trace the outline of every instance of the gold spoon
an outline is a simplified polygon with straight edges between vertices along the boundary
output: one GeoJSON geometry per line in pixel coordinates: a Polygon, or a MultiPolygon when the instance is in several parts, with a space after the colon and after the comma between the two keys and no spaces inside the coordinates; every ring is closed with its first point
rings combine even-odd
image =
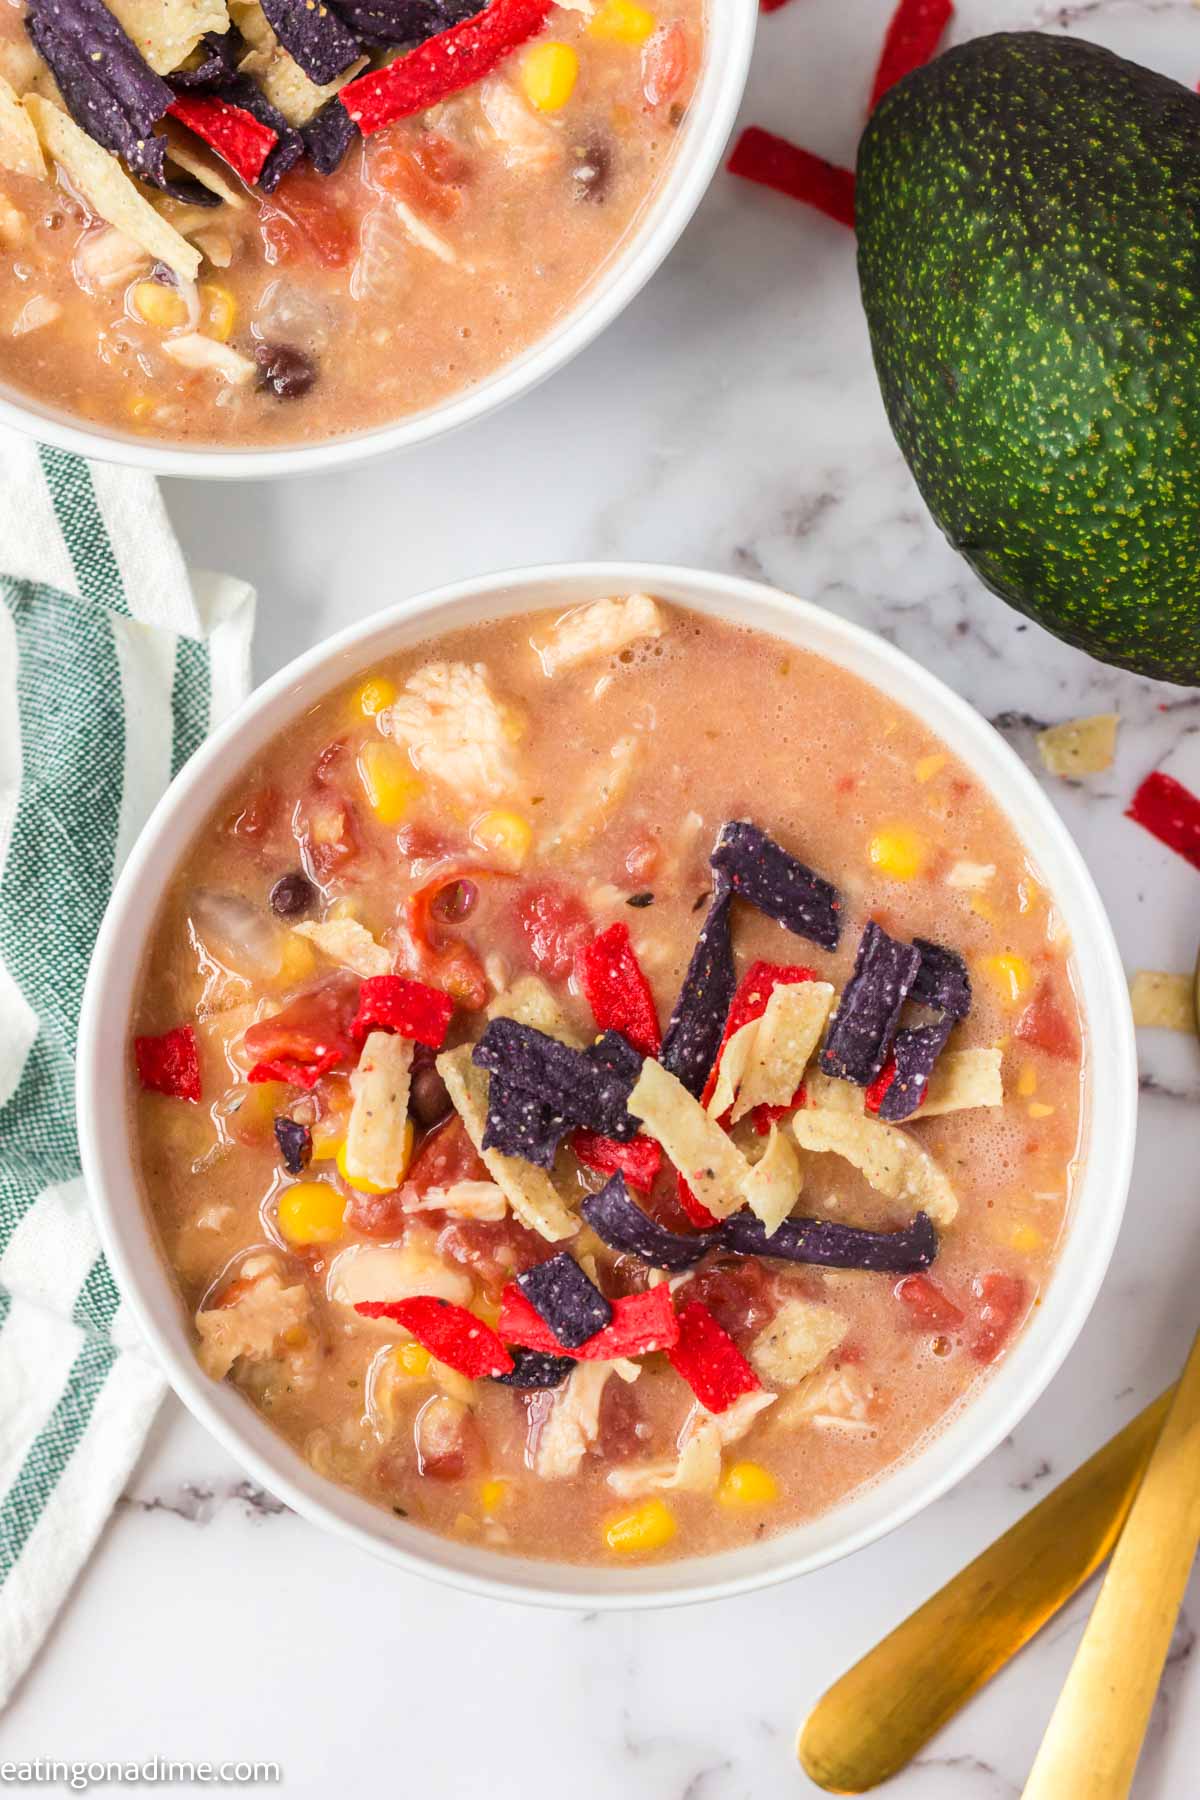
{"type": "MultiPolygon", "coordinates": [[[[819,1701],[800,1732],[797,1749],[803,1768],[817,1784],[837,1793],[864,1793],[896,1773],[1067,1601],[1111,1553],[1126,1521],[1130,1521],[1025,1791],[1025,1800],[1116,1800],[1128,1790],[1200,1533],[1200,1337],[1177,1389],[1169,1389],[839,1680],[819,1701]],[[1154,1476],[1139,1484],[1153,1457],[1154,1476]]],[[[1198,956],[1192,995],[1200,1029],[1200,961],[1198,956]]]]}
{"type": "MultiPolygon", "coordinates": [[[[1125,1522],[1174,1394],[1167,1390],[847,1672],[819,1700],[798,1734],[797,1755],[808,1777],[830,1792],[856,1794],[868,1791],[897,1773],[1059,1610],[1109,1556],[1125,1522]]],[[[1054,1800],[1077,1799],[1074,1789],[1061,1788],[1054,1800]]]]}

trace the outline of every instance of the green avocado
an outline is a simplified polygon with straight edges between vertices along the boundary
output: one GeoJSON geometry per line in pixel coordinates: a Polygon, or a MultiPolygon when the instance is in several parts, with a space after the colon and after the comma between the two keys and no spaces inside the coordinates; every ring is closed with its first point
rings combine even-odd
{"type": "Polygon", "coordinates": [[[1180,85],[1086,42],[1032,32],[989,35],[949,51],[891,88],[875,111],[859,147],[856,200],[859,275],[877,371],[891,427],[936,522],[988,587],[1061,638],[1110,663],[1173,682],[1200,684],[1200,99],[1180,85]]]}

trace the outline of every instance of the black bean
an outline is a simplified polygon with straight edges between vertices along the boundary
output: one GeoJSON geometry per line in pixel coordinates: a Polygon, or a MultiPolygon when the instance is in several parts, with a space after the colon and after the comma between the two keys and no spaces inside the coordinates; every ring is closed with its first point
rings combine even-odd
{"type": "Polygon", "coordinates": [[[431,908],[433,915],[442,922],[455,923],[467,918],[476,906],[479,895],[477,885],[463,878],[445,885],[434,897],[431,908]]]}
{"type": "Polygon", "coordinates": [[[310,1127],[285,1116],[278,1116],[274,1122],[274,1131],[284,1166],[290,1174],[299,1175],[309,1165],[312,1155],[312,1140],[310,1127]]]}
{"type": "Polygon", "coordinates": [[[303,873],[295,871],[282,876],[271,889],[269,899],[272,910],[279,916],[287,918],[299,916],[311,909],[315,899],[315,888],[303,873]]]}
{"type": "Polygon", "coordinates": [[[654,902],[654,894],[648,890],[629,896],[625,904],[635,908],[643,908],[651,906],[654,902]]]}
{"type": "Polygon", "coordinates": [[[272,391],[279,398],[297,398],[307,393],[316,380],[317,370],[314,361],[302,352],[289,346],[260,342],[255,348],[255,359],[260,371],[259,388],[272,391]]]}
{"type": "Polygon", "coordinates": [[[451,1112],[451,1102],[444,1081],[433,1064],[414,1070],[411,1081],[409,1106],[416,1123],[427,1130],[441,1122],[451,1112]]]}
{"type": "Polygon", "coordinates": [[[571,171],[576,197],[595,203],[601,202],[606,198],[612,174],[612,157],[610,148],[604,142],[594,141],[579,149],[571,171]]]}

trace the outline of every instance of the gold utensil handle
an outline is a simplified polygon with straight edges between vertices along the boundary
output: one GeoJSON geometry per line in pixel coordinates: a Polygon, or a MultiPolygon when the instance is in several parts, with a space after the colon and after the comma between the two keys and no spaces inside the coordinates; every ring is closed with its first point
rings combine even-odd
{"type": "MultiPolygon", "coordinates": [[[[1112,1551],[1171,1403],[1173,1388],[1163,1394],[844,1675],[816,1704],[800,1732],[796,1751],[812,1781],[834,1793],[863,1793],[892,1776],[1001,1668],[1082,1585],[1112,1551]]],[[[1052,1800],[1082,1800],[1083,1791],[1061,1786],[1052,1800]]]]}
{"type": "Polygon", "coordinates": [[[1200,1540],[1200,1338],[1198,1334],[1120,1538],[1103,1585],[1024,1790],[1024,1800],[1125,1800],[1133,1777],[1182,1598],[1200,1540]]]}

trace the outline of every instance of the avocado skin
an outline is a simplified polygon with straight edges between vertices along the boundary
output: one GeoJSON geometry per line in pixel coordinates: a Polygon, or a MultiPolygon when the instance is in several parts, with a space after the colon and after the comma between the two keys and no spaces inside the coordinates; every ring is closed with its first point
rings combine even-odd
{"type": "Polygon", "coordinates": [[[876,367],[890,424],[935,522],[989,588],[1053,633],[1108,663],[1177,683],[1200,684],[1200,97],[1094,44],[1032,32],[989,35],[948,51],[889,90],[874,113],[859,147],[856,200],[859,274],[876,367]]]}

